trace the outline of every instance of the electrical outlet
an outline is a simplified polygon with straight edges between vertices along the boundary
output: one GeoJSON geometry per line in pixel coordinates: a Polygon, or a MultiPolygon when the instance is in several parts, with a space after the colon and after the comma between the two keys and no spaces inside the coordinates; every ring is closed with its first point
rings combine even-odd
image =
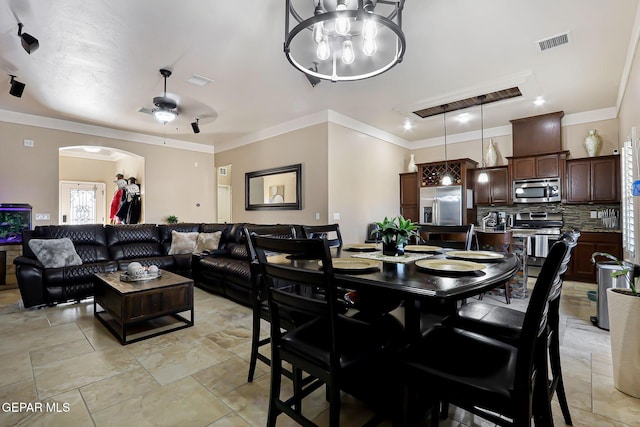
{"type": "Polygon", "coordinates": [[[315,213],[315,218],[316,220],[320,220],[320,213],[318,212],[315,213]]]}
{"type": "Polygon", "coordinates": [[[590,211],[590,218],[594,219],[598,217],[597,212],[598,211],[590,211]]]}
{"type": "Polygon", "coordinates": [[[34,147],[34,141],[29,139],[24,139],[23,143],[24,145],[24,147],[34,147]]]}
{"type": "Polygon", "coordinates": [[[50,214],[48,213],[36,213],[35,216],[35,220],[39,221],[43,221],[50,220],[51,218],[50,214]]]}
{"type": "Polygon", "coordinates": [[[334,213],[333,214],[333,219],[335,220],[339,220],[340,218],[340,213],[336,212],[334,213]]]}

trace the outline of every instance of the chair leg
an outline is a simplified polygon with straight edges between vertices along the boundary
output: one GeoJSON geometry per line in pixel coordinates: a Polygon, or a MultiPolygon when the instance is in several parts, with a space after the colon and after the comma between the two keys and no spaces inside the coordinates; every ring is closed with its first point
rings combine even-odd
{"type": "Polygon", "coordinates": [[[254,309],[253,319],[252,334],[251,347],[250,362],[248,374],[248,382],[252,382],[254,377],[257,361],[257,355],[259,350],[260,332],[260,316],[256,314],[254,309]]]}
{"type": "Polygon", "coordinates": [[[280,394],[282,375],[282,361],[278,358],[272,357],[271,371],[270,392],[268,414],[267,423],[267,427],[275,427],[278,415],[282,412],[278,408],[276,402],[280,400],[280,394]]]}
{"type": "Polygon", "coordinates": [[[506,304],[510,304],[511,300],[511,290],[510,281],[507,281],[505,284],[505,292],[506,304]]]}
{"type": "Polygon", "coordinates": [[[560,405],[565,422],[566,425],[572,425],[572,421],[568,404],[564,387],[560,359],[560,351],[559,347],[558,332],[552,334],[549,347],[549,354],[552,377],[551,385],[551,389],[549,392],[550,398],[553,397],[553,393],[555,392],[558,398],[559,405],[560,405]]]}
{"type": "Polygon", "coordinates": [[[340,389],[336,383],[335,378],[331,378],[330,383],[332,384],[326,384],[329,390],[330,398],[330,418],[329,427],[339,427],[340,423],[340,411],[341,407],[340,394],[340,389]]]}
{"type": "Polygon", "coordinates": [[[439,421],[441,414],[441,402],[439,401],[435,401],[432,408],[431,415],[431,427],[438,427],[439,425],[439,421]]]}
{"type": "Polygon", "coordinates": [[[302,370],[294,367],[293,372],[293,377],[294,399],[294,407],[293,405],[295,411],[301,414],[302,408],[302,401],[301,397],[302,387],[302,370]]]}

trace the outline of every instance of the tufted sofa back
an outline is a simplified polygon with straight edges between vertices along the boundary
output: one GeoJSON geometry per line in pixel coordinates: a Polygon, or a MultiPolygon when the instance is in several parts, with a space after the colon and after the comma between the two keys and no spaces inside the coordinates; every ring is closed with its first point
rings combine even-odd
{"type": "Polygon", "coordinates": [[[138,224],[136,225],[109,225],[105,226],[107,238],[107,243],[112,260],[122,260],[138,258],[164,256],[163,247],[162,247],[159,228],[154,224],[138,224]]]}
{"type": "MultiPolygon", "coordinates": [[[[36,226],[30,236],[30,238],[41,239],[52,239],[69,238],[74,244],[76,251],[84,263],[92,263],[106,261],[110,260],[105,229],[101,224],[87,224],[85,225],[77,225],[72,227],[61,225],[36,226]]],[[[23,254],[35,258],[35,256],[28,246],[28,241],[23,246],[23,254]]]]}

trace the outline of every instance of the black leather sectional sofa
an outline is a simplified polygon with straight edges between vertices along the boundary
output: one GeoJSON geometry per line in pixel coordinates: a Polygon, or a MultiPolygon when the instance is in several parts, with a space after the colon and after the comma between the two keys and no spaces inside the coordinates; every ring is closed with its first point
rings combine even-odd
{"type": "MultiPolygon", "coordinates": [[[[182,223],[174,224],[100,225],[96,224],[86,225],[39,226],[23,233],[23,254],[14,260],[19,287],[25,308],[83,299],[93,295],[94,273],[125,270],[130,262],[139,262],[144,266],[156,265],[160,268],[194,279],[195,285],[208,291],[219,294],[247,306],[251,306],[250,296],[252,286],[249,253],[243,231],[245,224],[211,224],[182,223]],[[30,239],[57,239],[68,238],[72,241],[76,251],[82,260],[82,264],[57,268],[46,268],[40,263],[28,244],[30,239]],[[222,232],[218,249],[206,254],[170,254],[172,231],[182,232],[222,232]]],[[[294,226],[300,232],[302,227],[294,226]]]]}

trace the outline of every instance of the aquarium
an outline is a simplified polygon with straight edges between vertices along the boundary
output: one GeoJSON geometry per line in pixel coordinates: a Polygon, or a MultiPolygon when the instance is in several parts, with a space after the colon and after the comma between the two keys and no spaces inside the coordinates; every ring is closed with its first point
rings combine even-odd
{"type": "Polygon", "coordinates": [[[22,231],[31,229],[32,207],[27,204],[0,204],[0,245],[7,244],[18,244],[22,242],[22,231]]]}

